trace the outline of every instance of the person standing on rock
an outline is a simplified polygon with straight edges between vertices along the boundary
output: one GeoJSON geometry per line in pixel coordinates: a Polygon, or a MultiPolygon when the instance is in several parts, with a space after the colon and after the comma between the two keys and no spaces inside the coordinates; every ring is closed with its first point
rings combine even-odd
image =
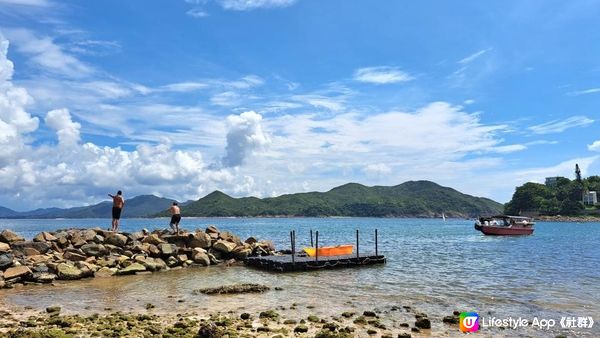
{"type": "Polygon", "coordinates": [[[171,212],[172,218],[171,216],[170,226],[174,231],[177,234],[179,234],[179,224],[181,220],[180,209],[177,202],[173,202],[173,203],[169,210],[171,212]]]}
{"type": "Polygon", "coordinates": [[[117,232],[118,231],[121,214],[123,208],[125,203],[125,201],[122,195],[122,191],[118,190],[117,195],[107,194],[113,199],[112,216],[112,226],[111,231],[117,232]]]}

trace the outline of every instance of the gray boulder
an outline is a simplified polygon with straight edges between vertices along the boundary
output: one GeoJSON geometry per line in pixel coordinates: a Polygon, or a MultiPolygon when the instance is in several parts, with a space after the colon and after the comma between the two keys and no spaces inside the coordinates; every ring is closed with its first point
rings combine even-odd
{"type": "Polygon", "coordinates": [[[13,265],[13,261],[14,257],[11,253],[6,253],[4,254],[0,254],[0,270],[4,270],[9,267],[13,265]]]}
{"type": "Polygon", "coordinates": [[[64,259],[71,261],[84,261],[87,257],[84,255],[76,251],[68,251],[63,254],[64,259]]]}
{"type": "Polygon", "coordinates": [[[25,239],[17,234],[10,230],[6,229],[0,233],[0,242],[4,242],[10,244],[15,242],[24,241],[25,239]]]}
{"type": "Polygon", "coordinates": [[[48,232],[42,232],[40,233],[34,237],[33,241],[41,242],[48,241],[56,241],[57,239],[55,236],[48,232]]]}
{"type": "Polygon", "coordinates": [[[28,255],[29,256],[37,254],[44,254],[50,250],[51,246],[46,242],[21,241],[23,242],[17,242],[12,244],[12,250],[15,252],[19,252],[24,255],[28,255]],[[26,250],[28,249],[34,249],[32,250],[26,250]]]}
{"type": "Polygon", "coordinates": [[[97,233],[96,231],[92,229],[88,229],[88,230],[83,231],[82,235],[83,239],[87,242],[93,241],[97,233]]]}
{"type": "Polygon", "coordinates": [[[193,251],[193,259],[195,263],[205,266],[209,266],[211,262],[210,263],[210,259],[208,255],[204,250],[204,252],[200,251],[193,251]]]}
{"type": "Polygon", "coordinates": [[[112,233],[107,235],[105,239],[105,243],[117,246],[118,247],[124,247],[126,244],[128,239],[127,236],[117,233],[112,233]]]}
{"type": "Polygon", "coordinates": [[[137,272],[147,271],[145,266],[137,262],[130,265],[125,268],[118,271],[118,274],[121,275],[135,274],[137,272]]]}
{"type": "Polygon", "coordinates": [[[57,277],[55,274],[47,272],[34,272],[32,276],[32,278],[35,282],[42,283],[50,283],[56,279],[57,277]]]}
{"type": "Polygon", "coordinates": [[[30,269],[26,266],[14,266],[16,267],[11,267],[4,271],[4,279],[9,280],[14,278],[18,278],[20,277],[25,278],[31,275],[32,273],[30,269]]]}
{"type": "Polygon", "coordinates": [[[252,249],[244,246],[238,246],[231,252],[234,258],[241,260],[245,259],[252,253],[252,249]]]}
{"type": "Polygon", "coordinates": [[[58,274],[58,279],[65,280],[74,280],[83,278],[83,273],[80,269],[70,264],[62,263],[58,265],[56,269],[58,274]]]}
{"type": "Polygon", "coordinates": [[[94,273],[94,277],[98,277],[102,278],[103,277],[107,277],[114,276],[117,272],[118,270],[115,268],[103,267],[94,273]]]}
{"type": "Polygon", "coordinates": [[[194,235],[190,234],[189,237],[188,246],[192,248],[196,248],[197,247],[201,248],[206,249],[210,248],[212,241],[211,237],[206,233],[201,231],[197,231],[194,235]]]}
{"type": "Polygon", "coordinates": [[[164,244],[160,244],[158,247],[163,255],[168,256],[174,255],[177,254],[178,250],[178,248],[177,246],[173,244],[163,243],[164,244]]]}
{"type": "Polygon", "coordinates": [[[218,240],[213,246],[213,250],[219,251],[223,253],[229,253],[233,251],[235,249],[236,245],[235,243],[229,242],[222,240],[218,240]]]}
{"type": "Polygon", "coordinates": [[[89,243],[82,246],[80,249],[85,255],[90,256],[97,256],[95,257],[107,255],[108,251],[104,245],[100,244],[93,243],[89,243]]]}
{"type": "Polygon", "coordinates": [[[142,240],[143,243],[147,243],[149,244],[156,245],[156,246],[160,244],[165,243],[157,234],[150,234],[142,240]]]}
{"type": "Polygon", "coordinates": [[[206,229],[206,233],[210,235],[211,234],[219,234],[220,232],[217,227],[213,225],[209,225],[206,229]]]}

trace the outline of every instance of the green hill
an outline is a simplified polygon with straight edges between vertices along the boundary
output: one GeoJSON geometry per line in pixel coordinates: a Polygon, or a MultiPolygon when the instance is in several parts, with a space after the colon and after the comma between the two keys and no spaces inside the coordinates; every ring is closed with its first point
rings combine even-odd
{"type": "Polygon", "coordinates": [[[289,194],[276,197],[259,199],[255,197],[233,198],[219,191],[215,191],[199,200],[181,207],[182,216],[211,217],[248,217],[301,216],[307,217],[328,216],[383,217],[439,217],[443,213],[450,217],[471,217],[483,214],[496,214],[502,211],[503,205],[490,199],[475,197],[461,193],[451,188],[441,186],[430,181],[411,181],[395,186],[377,186],[369,187],[355,183],[350,183],[334,188],[327,192],[314,192],[289,194]]]}
{"type": "Polygon", "coordinates": [[[600,176],[595,175],[586,178],[573,180],[563,177],[556,177],[553,183],[548,185],[531,182],[526,183],[521,186],[517,187],[510,202],[505,204],[505,212],[508,214],[537,214],[547,216],[563,215],[576,216],[584,214],[587,212],[591,214],[597,214],[600,209],[600,204],[593,206],[587,206],[588,211],[582,201],[583,193],[587,191],[600,191],[600,176]]]}

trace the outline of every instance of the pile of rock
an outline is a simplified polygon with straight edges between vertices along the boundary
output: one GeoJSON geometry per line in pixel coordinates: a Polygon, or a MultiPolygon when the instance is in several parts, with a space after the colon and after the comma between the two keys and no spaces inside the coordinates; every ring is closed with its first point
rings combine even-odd
{"type": "Polygon", "coordinates": [[[90,229],[73,229],[39,233],[32,241],[28,241],[11,231],[6,229],[0,233],[0,288],[12,287],[15,283],[50,283],[56,279],[63,280],[72,280],[90,277],[104,277],[116,275],[138,274],[196,265],[207,266],[233,260],[242,260],[250,256],[267,255],[274,254],[275,248],[270,241],[259,241],[252,237],[243,242],[235,235],[226,231],[221,232],[215,226],[209,226],[205,231],[197,230],[193,233],[186,232],[176,235],[171,234],[167,231],[155,231],[151,233],[146,230],[132,233],[115,233],[98,228],[90,229]]]}

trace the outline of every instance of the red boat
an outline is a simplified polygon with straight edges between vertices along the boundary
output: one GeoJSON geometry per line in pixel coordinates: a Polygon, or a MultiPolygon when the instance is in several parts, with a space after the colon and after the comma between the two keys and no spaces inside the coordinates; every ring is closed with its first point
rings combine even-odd
{"type": "Polygon", "coordinates": [[[480,231],[486,235],[529,235],[533,233],[534,229],[534,223],[532,218],[519,216],[496,215],[498,216],[486,217],[480,217],[478,221],[475,224],[475,229],[480,231]]]}

